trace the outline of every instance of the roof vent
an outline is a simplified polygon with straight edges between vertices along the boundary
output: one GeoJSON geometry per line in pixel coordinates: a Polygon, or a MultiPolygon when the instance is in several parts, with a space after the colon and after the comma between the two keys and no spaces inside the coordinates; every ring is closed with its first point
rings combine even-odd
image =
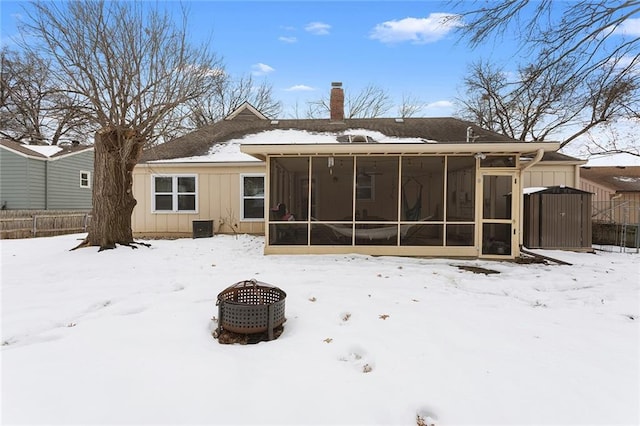
{"type": "Polygon", "coordinates": [[[273,120],[269,123],[272,125],[278,125],[279,123],[279,121],[277,120],[273,120]]]}
{"type": "Polygon", "coordinates": [[[396,117],[395,122],[400,123],[404,123],[404,119],[402,118],[397,118],[396,117]]]}
{"type": "Polygon", "coordinates": [[[372,137],[364,135],[341,135],[336,138],[338,142],[343,143],[377,143],[377,141],[372,138],[372,137]]]}
{"type": "Polygon", "coordinates": [[[468,128],[467,126],[466,137],[466,142],[469,143],[473,143],[479,136],[480,135],[476,135],[472,127],[470,125],[468,128]]]}

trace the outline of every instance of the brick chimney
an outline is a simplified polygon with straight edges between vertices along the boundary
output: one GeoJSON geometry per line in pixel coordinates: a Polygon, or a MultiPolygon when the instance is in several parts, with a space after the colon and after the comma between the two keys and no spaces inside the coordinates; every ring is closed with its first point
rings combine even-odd
{"type": "Polygon", "coordinates": [[[330,96],[330,121],[337,121],[341,122],[344,121],[344,93],[341,82],[332,82],[332,86],[330,96]]]}

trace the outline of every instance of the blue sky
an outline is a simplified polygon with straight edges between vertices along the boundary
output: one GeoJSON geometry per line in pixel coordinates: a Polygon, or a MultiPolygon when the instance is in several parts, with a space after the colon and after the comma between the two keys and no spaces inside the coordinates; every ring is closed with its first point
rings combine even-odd
{"type": "MultiPolygon", "coordinates": [[[[305,101],[318,99],[328,93],[332,81],[341,81],[347,93],[355,94],[368,85],[374,85],[387,91],[398,104],[408,94],[426,104],[421,116],[449,116],[453,114],[452,100],[459,94],[462,78],[469,63],[478,57],[503,59],[514,52],[508,42],[472,51],[451,32],[452,28],[442,24],[442,14],[452,13],[443,1],[357,1],[353,2],[331,1],[320,2],[302,1],[194,1],[185,3],[189,9],[189,35],[195,41],[210,40],[211,49],[223,58],[227,72],[234,76],[252,74],[256,81],[266,80],[272,85],[275,97],[283,102],[283,118],[295,115],[296,102],[301,115],[306,110],[305,101]]],[[[10,38],[17,33],[16,24],[28,3],[2,1],[1,41],[11,46],[10,38]]],[[[177,7],[177,3],[159,2],[160,5],[177,7]]],[[[393,116],[398,113],[395,106],[387,115],[393,116]]]]}
{"type": "MultiPolygon", "coordinates": [[[[442,25],[443,15],[454,13],[448,2],[432,1],[280,1],[184,1],[190,10],[188,33],[195,42],[210,40],[211,49],[223,58],[227,72],[234,76],[253,74],[255,81],[267,80],[273,87],[274,96],[284,104],[282,118],[294,117],[296,102],[302,118],[306,101],[318,99],[327,94],[333,81],[341,81],[347,93],[355,94],[368,85],[374,85],[388,91],[397,104],[408,94],[426,105],[419,115],[428,116],[451,116],[455,111],[453,100],[462,94],[462,80],[470,63],[481,58],[504,64],[517,64],[526,52],[520,51],[509,36],[485,44],[473,50],[453,32],[452,26],[442,25]]],[[[10,38],[16,34],[16,23],[26,2],[1,1],[1,39],[3,44],[11,44],[10,38]]],[[[159,5],[178,9],[178,3],[159,1],[159,5]]],[[[387,115],[396,116],[398,111],[395,106],[387,115]]],[[[634,23],[640,26],[640,18],[634,23]]]]}
{"type": "MultiPolygon", "coordinates": [[[[253,73],[255,78],[266,78],[273,86],[275,95],[285,103],[285,115],[293,113],[296,102],[303,111],[306,100],[319,98],[329,92],[331,81],[341,81],[347,93],[356,93],[368,85],[375,85],[388,91],[399,104],[404,94],[416,97],[429,106],[423,111],[423,115],[451,115],[453,111],[451,105],[469,61],[480,54],[471,52],[443,23],[441,14],[449,12],[442,2],[291,2],[195,2],[190,4],[193,26],[201,30],[210,29],[212,37],[212,44],[223,57],[231,74],[253,73]]],[[[389,114],[397,114],[395,107],[389,114]]]]}

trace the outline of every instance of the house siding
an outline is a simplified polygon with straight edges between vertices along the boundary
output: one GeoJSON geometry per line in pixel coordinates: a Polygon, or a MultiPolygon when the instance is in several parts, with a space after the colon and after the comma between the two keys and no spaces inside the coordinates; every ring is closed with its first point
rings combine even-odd
{"type": "Polygon", "coordinates": [[[4,149],[0,149],[0,203],[4,205],[6,202],[6,208],[14,210],[17,209],[45,209],[45,187],[44,183],[45,175],[45,161],[22,156],[10,151],[4,149]]]}
{"type": "Polygon", "coordinates": [[[523,188],[538,187],[564,186],[573,187],[579,187],[579,175],[575,164],[559,164],[539,163],[526,170],[523,176],[523,188]]]}
{"type": "Polygon", "coordinates": [[[609,201],[612,196],[615,195],[615,190],[606,187],[594,182],[589,181],[583,178],[582,177],[581,182],[580,189],[594,194],[593,201],[598,202],[609,201]]]}
{"type": "Polygon", "coordinates": [[[623,215],[623,220],[625,220],[627,224],[633,224],[640,225],[640,193],[636,192],[621,192],[620,203],[626,205],[626,210],[623,215]]]}
{"type": "Polygon", "coordinates": [[[214,220],[214,233],[231,234],[235,233],[264,234],[264,221],[240,221],[241,201],[240,175],[247,173],[265,173],[264,164],[241,166],[224,166],[162,165],[155,164],[151,165],[138,165],[133,172],[133,192],[137,202],[132,217],[132,228],[135,235],[153,237],[192,236],[194,220],[214,220]],[[197,175],[197,213],[153,212],[152,175],[167,174],[197,175]]]}
{"type": "Polygon", "coordinates": [[[612,195],[610,199],[605,201],[600,201],[594,204],[595,215],[594,220],[601,222],[611,222],[615,223],[640,225],[640,193],[636,192],[619,192],[612,195]]]}
{"type": "Polygon", "coordinates": [[[92,150],[88,150],[72,156],[68,156],[58,159],[54,159],[48,162],[48,172],[47,186],[48,202],[47,208],[61,210],[87,210],[92,208],[92,191],[93,181],[88,189],[80,186],[80,171],[85,171],[90,172],[91,180],[93,179],[93,158],[94,154],[92,150]]]}

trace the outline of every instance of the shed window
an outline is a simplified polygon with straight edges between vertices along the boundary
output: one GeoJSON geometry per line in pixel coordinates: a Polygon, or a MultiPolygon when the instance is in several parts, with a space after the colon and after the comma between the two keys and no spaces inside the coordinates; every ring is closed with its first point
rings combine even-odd
{"type": "Polygon", "coordinates": [[[153,210],[159,212],[196,212],[196,207],[197,187],[195,175],[173,175],[169,176],[153,176],[153,196],[154,203],[153,210]]]}
{"type": "Polygon", "coordinates": [[[90,182],[90,172],[88,171],[80,171],[80,187],[83,188],[89,188],[91,187],[90,182]]]}
{"type": "Polygon", "coordinates": [[[265,181],[265,174],[246,174],[241,176],[241,220],[264,220],[265,181]]]}

